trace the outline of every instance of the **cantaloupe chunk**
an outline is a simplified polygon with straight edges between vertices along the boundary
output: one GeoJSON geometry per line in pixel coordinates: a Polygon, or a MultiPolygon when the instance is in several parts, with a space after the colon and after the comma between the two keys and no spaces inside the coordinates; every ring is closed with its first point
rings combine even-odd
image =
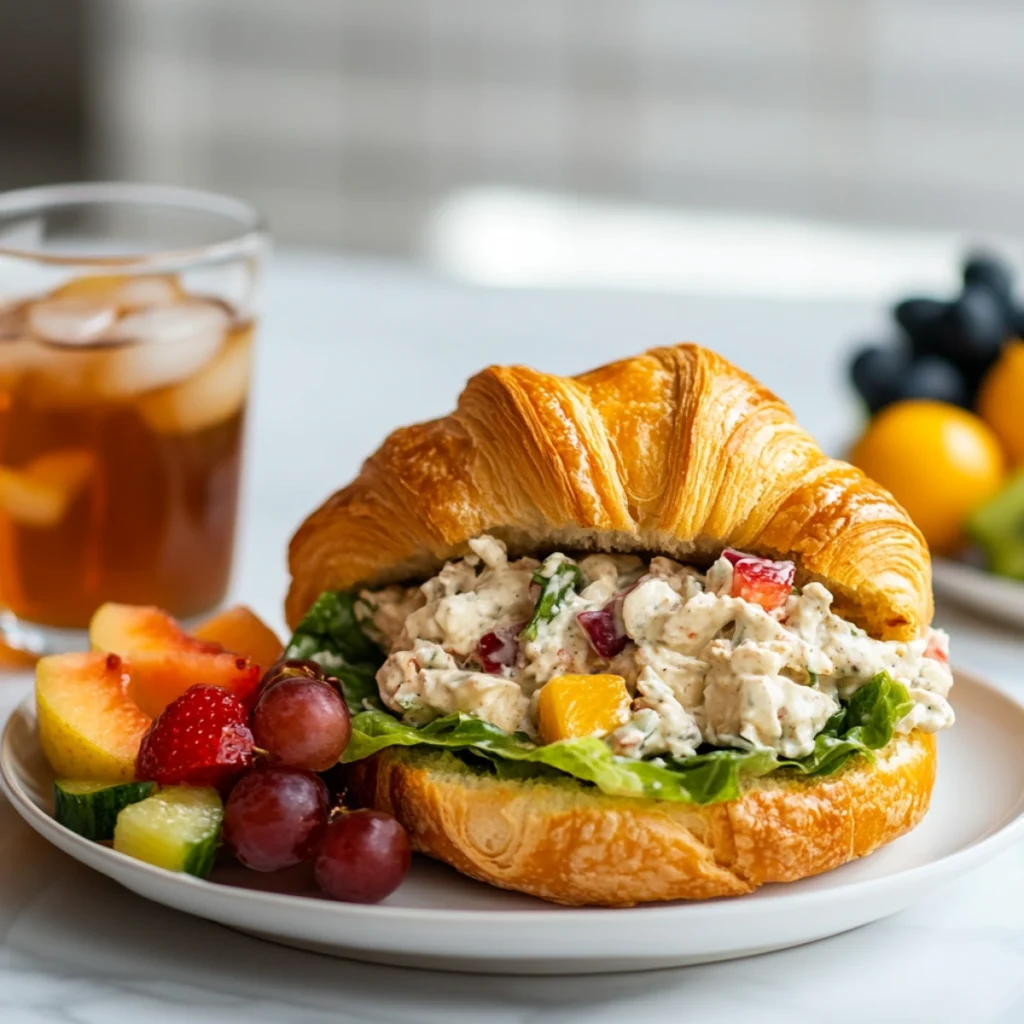
{"type": "Polygon", "coordinates": [[[552,678],[541,690],[538,697],[539,732],[543,742],[547,743],[596,735],[606,735],[627,721],[629,717],[630,697],[623,677],[612,674],[585,675],[569,674],[552,678]]]}
{"type": "Polygon", "coordinates": [[[191,685],[206,684],[231,690],[244,701],[254,695],[260,679],[260,666],[242,654],[225,651],[220,644],[198,639],[187,634],[171,616],[158,608],[107,603],[101,606],[94,615],[89,628],[90,643],[94,650],[112,652],[128,658],[131,663],[131,695],[144,712],[155,718],[170,702],[181,696],[191,685]]]}
{"type": "Polygon", "coordinates": [[[284,649],[281,640],[252,610],[243,605],[236,605],[221,612],[201,624],[193,631],[193,635],[200,640],[219,644],[226,650],[246,656],[265,669],[281,658],[284,649]]]}
{"type": "Polygon", "coordinates": [[[51,656],[39,660],[36,672],[36,698],[39,741],[45,757],[58,776],[73,779],[115,782],[133,780],[136,757],[141,740],[152,720],[132,699],[128,666],[118,656],[95,652],[51,656]]]}

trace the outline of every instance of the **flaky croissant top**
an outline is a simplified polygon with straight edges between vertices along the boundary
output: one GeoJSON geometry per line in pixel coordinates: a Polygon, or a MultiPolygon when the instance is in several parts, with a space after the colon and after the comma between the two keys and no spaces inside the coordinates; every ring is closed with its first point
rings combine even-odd
{"type": "Polygon", "coordinates": [[[427,578],[446,560],[467,553],[467,540],[485,532],[505,539],[512,554],[561,550],[644,551],[705,564],[727,546],[797,563],[797,582],[820,581],[835,595],[835,610],[880,639],[907,639],[918,636],[933,616],[929,556],[923,536],[890,494],[848,463],[826,457],[781,400],[716,353],[691,344],[652,350],[575,377],[559,377],[519,366],[487,368],[469,380],[452,415],[394,431],[349,485],[331,497],[303,523],[290,544],[291,586],[285,611],[293,627],[320,592],[427,578]]]}

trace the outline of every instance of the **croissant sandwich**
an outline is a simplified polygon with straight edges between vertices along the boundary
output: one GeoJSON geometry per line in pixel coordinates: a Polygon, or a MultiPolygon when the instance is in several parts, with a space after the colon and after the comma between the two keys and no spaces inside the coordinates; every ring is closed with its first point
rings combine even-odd
{"type": "Polygon", "coordinates": [[[719,355],[687,343],[648,352],[568,379],[517,366],[487,368],[469,381],[451,416],[394,431],[350,483],[308,518],[290,542],[290,656],[314,658],[339,679],[353,714],[349,782],[355,800],[398,816],[418,849],[479,880],[565,904],[616,905],[745,894],[763,883],[800,879],[864,855],[915,827],[927,811],[935,775],[935,732],[952,724],[947,637],[933,629],[929,552],[919,531],[891,496],[857,469],[826,456],[778,398],[719,355]]]}

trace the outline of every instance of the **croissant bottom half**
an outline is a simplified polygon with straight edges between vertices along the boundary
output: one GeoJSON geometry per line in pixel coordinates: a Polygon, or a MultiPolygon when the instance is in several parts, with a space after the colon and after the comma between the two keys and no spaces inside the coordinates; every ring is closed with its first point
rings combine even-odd
{"type": "Polygon", "coordinates": [[[916,731],[893,740],[872,763],[859,757],[834,776],[808,779],[773,775],[750,781],[737,801],[701,806],[606,795],[572,780],[503,781],[471,769],[446,752],[393,748],[351,766],[351,793],[361,804],[394,814],[408,830],[415,848],[480,881],[568,905],[627,906],[644,902],[743,895],[768,882],[792,881],[825,872],[869,853],[917,826],[928,808],[936,771],[935,736],[916,731]]]}

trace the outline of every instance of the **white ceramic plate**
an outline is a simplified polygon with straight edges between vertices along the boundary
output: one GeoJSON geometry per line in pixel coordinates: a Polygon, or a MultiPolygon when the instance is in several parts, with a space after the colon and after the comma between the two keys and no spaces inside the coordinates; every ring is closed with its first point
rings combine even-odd
{"type": "Polygon", "coordinates": [[[1024,583],[996,575],[962,562],[937,557],[932,559],[933,575],[933,584],[936,595],[984,616],[1024,628],[1024,583]]]}
{"type": "Polygon", "coordinates": [[[52,776],[38,748],[32,708],[24,703],[9,720],[0,747],[0,782],[16,809],[35,830],[67,853],[148,899],[278,942],[356,959],[445,969],[513,973],[602,972],[683,965],[730,958],[792,946],[847,930],[899,911],[945,881],[994,856],[1024,829],[1024,708],[990,686],[958,672],[954,696],[958,725],[940,738],[939,776],[930,813],[918,830],[864,859],[822,876],[787,885],[774,885],[737,899],[657,905],[621,910],[560,908],[473,882],[444,867],[420,858],[402,887],[381,906],[347,905],[295,894],[310,889],[304,875],[261,876],[235,868],[218,866],[212,883],[160,870],[86,840],[58,825],[50,816],[52,776]]]}

